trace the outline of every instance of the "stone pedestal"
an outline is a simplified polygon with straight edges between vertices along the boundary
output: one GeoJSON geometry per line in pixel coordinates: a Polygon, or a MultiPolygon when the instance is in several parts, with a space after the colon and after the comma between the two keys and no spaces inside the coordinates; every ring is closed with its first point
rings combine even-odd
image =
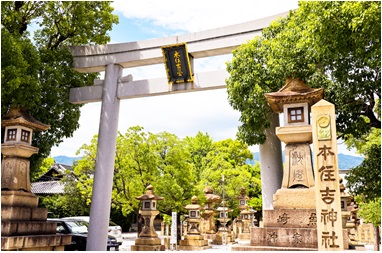
{"type": "Polygon", "coordinates": [[[249,240],[250,238],[251,218],[251,212],[248,210],[244,210],[240,212],[241,224],[241,232],[238,236],[238,240],[249,240]]]}
{"type": "Polygon", "coordinates": [[[218,231],[216,234],[214,241],[213,239],[213,244],[219,245],[223,245],[224,239],[223,241],[224,233],[225,233],[225,240],[226,244],[228,244],[234,242],[233,236],[232,236],[231,232],[228,231],[224,232],[222,231],[218,231]]]}
{"type": "Polygon", "coordinates": [[[253,246],[282,247],[287,247],[293,250],[294,248],[317,249],[317,236],[316,223],[317,219],[315,214],[317,210],[313,209],[280,209],[276,210],[264,210],[264,228],[251,228],[251,235],[250,244],[253,246]]]}
{"type": "Polygon", "coordinates": [[[131,251],[164,251],[166,246],[162,245],[161,246],[161,242],[160,238],[150,238],[140,237],[135,239],[135,245],[132,245],[131,247],[131,251]]]}
{"type": "MultiPolygon", "coordinates": [[[[20,191],[10,190],[11,191],[1,190],[1,250],[25,250],[40,251],[44,250],[49,251],[63,251],[65,246],[71,244],[71,235],[56,235],[56,223],[50,223],[47,219],[47,208],[38,208],[38,199],[33,193],[20,191]]],[[[7,162],[7,158],[5,158],[2,163],[7,162]]]]}
{"type": "Polygon", "coordinates": [[[185,235],[185,239],[180,241],[180,246],[177,248],[180,250],[199,251],[211,248],[212,247],[208,245],[208,240],[205,240],[203,235],[185,235]]]}

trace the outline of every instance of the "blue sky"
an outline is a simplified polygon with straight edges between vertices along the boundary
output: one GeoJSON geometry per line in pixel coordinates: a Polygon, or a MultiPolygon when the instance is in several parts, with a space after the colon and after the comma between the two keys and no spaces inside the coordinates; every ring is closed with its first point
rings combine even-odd
{"type": "MultiPolygon", "coordinates": [[[[212,29],[245,22],[281,13],[298,7],[297,1],[270,0],[266,1],[241,0],[231,1],[198,0],[190,1],[179,1],[167,0],[163,1],[151,0],[120,0],[113,3],[115,9],[114,13],[119,16],[119,24],[114,26],[110,33],[112,43],[119,43],[158,38],[212,29]]],[[[120,105],[119,130],[123,134],[131,126],[140,125],[147,131],[154,133],[165,131],[175,134],[181,138],[188,136],[195,136],[199,131],[206,132],[216,141],[235,137],[239,124],[240,113],[232,109],[228,102],[226,89],[201,92],[122,100],[120,105]]],[[[58,147],[53,147],[51,153],[52,157],[61,155],[76,156],[76,152],[81,145],[88,144],[94,135],[98,133],[99,119],[101,103],[88,103],[81,108],[80,128],[74,133],[73,137],[65,139],[58,147]]],[[[214,70],[225,69],[225,63],[230,60],[231,54],[217,57],[199,59],[194,62],[194,73],[214,70]]],[[[132,74],[135,80],[166,76],[163,63],[158,65],[148,66],[124,70],[123,75],[132,74]]],[[[354,152],[348,151],[340,145],[340,153],[354,154],[354,152]]],[[[258,151],[258,146],[252,146],[251,151],[258,151]]]]}

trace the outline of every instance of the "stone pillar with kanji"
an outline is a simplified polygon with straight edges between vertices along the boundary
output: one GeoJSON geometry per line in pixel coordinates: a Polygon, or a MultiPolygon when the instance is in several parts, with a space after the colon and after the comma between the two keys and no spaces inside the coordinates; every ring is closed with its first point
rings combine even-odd
{"type": "Polygon", "coordinates": [[[38,197],[31,192],[30,181],[30,163],[29,158],[34,154],[38,154],[39,148],[32,146],[33,131],[44,131],[48,130],[50,126],[40,122],[33,117],[25,110],[21,108],[11,108],[2,120],[2,128],[4,128],[4,142],[1,146],[2,159],[1,176],[1,250],[31,250],[35,251],[46,250],[64,250],[64,246],[71,244],[71,235],[56,235],[56,223],[47,221],[47,208],[38,208],[38,197]]]}
{"type": "MultiPolygon", "coordinates": [[[[342,220],[341,199],[339,171],[338,166],[338,159],[335,108],[333,104],[323,99],[312,106],[313,145],[315,156],[314,162],[316,191],[316,209],[317,217],[321,217],[317,221],[318,250],[330,251],[342,251],[348,248],[347,230],[344,228],[342,220]]],[[[345,202],[342,210],[345,210],[345,202]]],[[[343,197],[343,201],[347,200],[343,197]]]]}

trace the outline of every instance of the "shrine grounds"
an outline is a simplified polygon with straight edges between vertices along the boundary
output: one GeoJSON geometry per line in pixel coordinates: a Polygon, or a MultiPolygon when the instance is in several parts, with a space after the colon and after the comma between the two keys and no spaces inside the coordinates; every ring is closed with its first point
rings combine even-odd
{"type": "MultiPolygon", "coordinates": [[[[123,241],[122,245],[119,247],[119,251],[130,251],[131,244],[132,245],[134,245],[135,239],[136,237],[137,239],[137,232],[130,232],[126,233],[122,233],[123,241]]],[[[231,251],[230,249],[231,245],[236,245],[234,244],[230,244],[226,246],[220,245],[215,245],[211,244],[212,248],[211,249],[203,250],[203,252],[218,252],[231,251]]],[[[374,246],[370,244],[371,245],[365,245],[365,251],[374,251],[373,248],[374,246]]],[[[156,231],[163,244],[164,239],[164,236],[160,235],[160,231],[156,231]]],[[[250,242],[248,241],[242,241],[244,242],[239,242],[239,244],[247,244],[250,242]]],[[[354,252],[356,250],[344,250],[346,251],[350,251],[354,252]]],[[[171,250],[167,250],[165,251],[169,251],[171,250]]]]}

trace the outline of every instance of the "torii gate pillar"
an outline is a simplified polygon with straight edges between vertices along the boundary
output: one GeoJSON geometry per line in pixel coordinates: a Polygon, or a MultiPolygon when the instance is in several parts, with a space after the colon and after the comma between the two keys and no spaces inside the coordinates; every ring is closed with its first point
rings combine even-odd
{"type": "Polygon", "coordinates": [[[117,87],[119,79],[122,75],[123,68],[119,65],[113,64],[106,65],[105,78],[102,94],[102,104],[100,118],[98,139],[97,152],[92,199],[90,214],[90,219],[89,234],[86,249],[88,251],[94,251],[102,249],[106,250],[107,244],[108,233],[107,229],[96,229],[99,228],[104,228],[108,227],[110,214],[112,189],[114,170],[114,163],[116,147],[116,141],[118,129],[118,125],[120,101],[117,97],[117,87]]]}
{"type": "Polygon", "coordinates": [[[260,171],[262,186],[262,198],[263,210],[273,210],[273,194],[275,194],[277,190],[281,188],[283,172],[282,167],[282,154],[281,143],[275,133],[275,128],[279,126],[279,119],[278,114],[274,113],[270,115],[270,127],[264,131],[267,137],[265,142],[261,144],[259,149],[260,153],[260,171]]]}

